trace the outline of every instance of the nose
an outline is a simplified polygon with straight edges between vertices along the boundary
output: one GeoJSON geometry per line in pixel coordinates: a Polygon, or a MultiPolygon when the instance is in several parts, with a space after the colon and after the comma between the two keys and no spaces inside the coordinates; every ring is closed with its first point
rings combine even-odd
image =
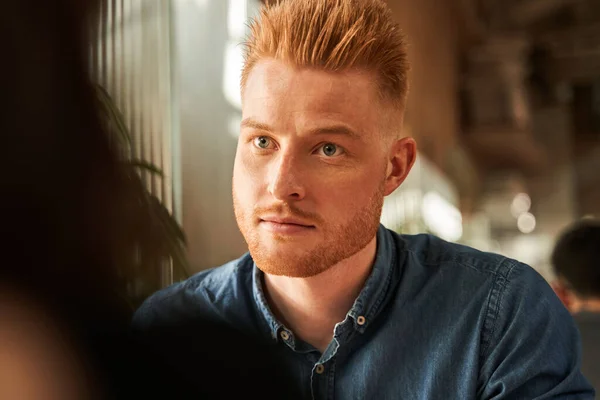
{"type": "Polygon", "coordinates": [[[297,159],[289,154],[281,154],[273,163],[269,179],[268,190],[271,195],[278,200],[283,201],[297,201],[302,200],[305,196],[306,190],[301,178],[302,173],[302,169],[297,159]]]}

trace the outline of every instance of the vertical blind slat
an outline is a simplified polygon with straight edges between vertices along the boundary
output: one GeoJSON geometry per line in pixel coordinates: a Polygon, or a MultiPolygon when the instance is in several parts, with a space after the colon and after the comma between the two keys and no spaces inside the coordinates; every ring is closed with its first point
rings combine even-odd
{"type": "Polygon", "coordinates": [[[92,46],[90,50],[91,74],[94,80],[108,91],[123,114],[131,135],[131,157],[153,163],[164,172],[164,179],[159,177],[143,172],[142,179],[152,193],[160,199],[170,211],[173,211],[173,198],[171,176],[172,171],[171,134],[172,127],[171,116],[170,21],[169,16],[170,0],[102,0],[100,4],[99,15],[92,27],[92,46]]]}
{"type": "Polygon", "coordinates": [[[118,74],[116,70],[117,60],[117,54],[118,32],[116,27],[117,13],[117,9],[116,0],[110,0],[110,10],[111,12],[109,21],[110,23],[110,35],[111,49],[110,54],[111,68],[109,89],[113,96],[117,105],[119,104],[120,98],[118,91],[118,74]]]}
{"type": "MultiPolygon", "coordinates": [[[[160,54],[157,64],[159,68],[159,75],[166,78],[159,82],[159,100],[160,104],[167,104],[164,110],[164,116],[159,127],[162,132],[171,132],[171,111],[170,90],[171,72],[170,63],[166,63],[160,62],[160,54]]],[[[158,10],[159,24],[159,30],[165,34],[159,35],[160,53],[171,60],[170,45],[170,23],[169,0],[159,0],[160,6],[158,10]]],[[[161,163],[164,167],[166,176],[173,177],[172,172],[171,163],[166,161],[171,159],[171,142],[172,134],[162,136],[159,144],[161,149],[160,156],[161,163]]],[[[169,210],[172,210],[172,196],[167,195],[172,192],[171,179],[162,181],[162,198],[165,205],[169,210]]]]}
{"type": "Polygon", "coordinates": [[[103,1],[101,4],[100,36],[101,40],[100,47],[100,61],[101,61],[99,70],[101,74],[100,84],[106,88],[108,80],[107,76],[108,72],[107,47],[107,20],[108,16],[107,7],[107,3],[103,1]]]}

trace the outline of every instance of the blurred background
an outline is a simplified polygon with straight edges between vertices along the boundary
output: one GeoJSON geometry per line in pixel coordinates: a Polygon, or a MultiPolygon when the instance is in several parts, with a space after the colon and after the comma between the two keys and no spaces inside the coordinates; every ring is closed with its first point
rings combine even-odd
{"type": "MultiPolygon", "coordinates": [[[[432,232],[448,240],[499,253],[526,262],[550,280],[549,256],[558,234],[573,221],[600,214],[600,4],[598,0],[387,0],[410,43],[411,87],[404,132],[416,138],[420,149],[418,161],[406,182],[385,202],[382,220],[385,225],[402,233],[432,232]]],[[[131,134],[131,157],[153,163],[162,169],[164,178],[142,171],[143,181],[175,217],[186,233],[191,273],[240,257],[247,249],[234,219],[231,196],[231,177],[241,114],[239,88],[242,48],[239,44],[246,34],[246,21],[257,13],[261,0],[104,0],[100,14],[92,21],[94,40],[90,54],[95,80],[111,94],[131,134]]],[[[165,282],[178,278],[171,272],[165,282]]]]}

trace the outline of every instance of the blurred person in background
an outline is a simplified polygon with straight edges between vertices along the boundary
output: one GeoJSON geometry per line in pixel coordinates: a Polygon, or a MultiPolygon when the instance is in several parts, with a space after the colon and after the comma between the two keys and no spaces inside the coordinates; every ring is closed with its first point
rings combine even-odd
{"type": "Polygon", "coordinates": [[[4,38],[0,68],[0,85],[3,99],[0,111],[0,171],[0,205],[3,215],[0,225],[3,258],[0,271],[0,399],[61,399],[103,397],[98,390],[109,386],[100,375],[118,363],[123,348],[116,338],[122,336],[129,315],[128,306],[116,292],[117,272],[112,261],[115,233],[119,228],[114,216],[121,205],[125,179],[100,123],[93,90],[86,67],[85,24],[94,3],[65,0],[4,2],[0,16],[0,35],[4,38]]]}
{"type": "MultiPolygon", "coordinates": [[[[221,267],[202,272],[149,298],[136,314],[133,325],[142,332],[177,327],[198,320],[217,320],[276,343],[282,368],[289,371],[307,399],[390,399],[394,398],[469,399],[592,399],[595,393],[580,372],[579,335],[571,317],[542,277],[527,265],[497,255],[486,254],[427,235],[401,236],[379,225],[383,199],[401,185],[416,159],[416,142],[401,133],[408,86],[407,45],[385,2],[377,0],[287,0],[265,7],[252,25],[247,43],[241,84],[243,117],[233,173],[233,200],[237,223],[248,244],[250,253],[221,267]]],[[[271,381],[267,375],[264,390],[271,390],[271,381]]]]}
{"type": "Polygon", "coordinates": [[[596,389],[600,388],[600,221],[593,219],[584,219],[565,230],[557,242],[552,255],[552,262],[557,278],[553,285],[557,294],[566,306],[573,314],[581,334],[583,354],[582,369],[584,373],[596,389]]]}
{"type": "MultiPolygon", "coordinates": [[[[1,229],[0,296],[0,399],[36,400],[180,398],[238,398],[242,394],[264,393],[257,386],[266,369],[273,370],[268,360],[268,349],[231,330],[205,323],[191,327],[189,333],[201,344],[192,351],[184,348],[197,362],[206,362],[198,375],[189,376],[189,366],[179,362],[172,352],[179,344],[163,336],[159,347],[147,337],[140,339],[130,334],[129,329],[133,310],[121,290],[120,253],[133,250],[123,238],[136,232],[132,225],[140,207],[130,185],[131,170],[117,156],[101,119],[94,86],[89,77],[87,33],[98,3],[92,1],[52,0],[48,1],[11,1],[3,3],[0,19],[0,34],[3,39],[0,85],[3,99],[0,111],[0,191],[1,229]],[[222,350],[227,343],[235,354],[222,350]]],[[[274,385],[285,384],[282,378],[274,385]]]]}

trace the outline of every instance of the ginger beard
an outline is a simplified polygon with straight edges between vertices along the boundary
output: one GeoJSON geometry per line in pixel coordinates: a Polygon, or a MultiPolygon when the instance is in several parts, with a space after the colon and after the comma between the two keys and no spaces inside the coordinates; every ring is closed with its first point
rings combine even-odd
{"type": "Polygon", "coordinates": [[[266,274],[304,278],[318,275],[365,248],[376,234],[379,226],[384,198],[384,181],[380,184],[377,190],[363,206],[350,218],[342,222],[325,220],[320,216],[303,211],[294,205],[287,203],[267,208],[245,207],[236,193],[236,186],[234,181],[233,192],[234,210],[238,226],[247,243],[251,255],[258,268],[266,274]],[[273,212],[285,211],[288,215],[312,219],[317,227],[314,232],[309,233],[310,238],[302,237],[297,238],[280,236],[262,231],[259,226],[260,215],[268,211],[273,212]]]}

